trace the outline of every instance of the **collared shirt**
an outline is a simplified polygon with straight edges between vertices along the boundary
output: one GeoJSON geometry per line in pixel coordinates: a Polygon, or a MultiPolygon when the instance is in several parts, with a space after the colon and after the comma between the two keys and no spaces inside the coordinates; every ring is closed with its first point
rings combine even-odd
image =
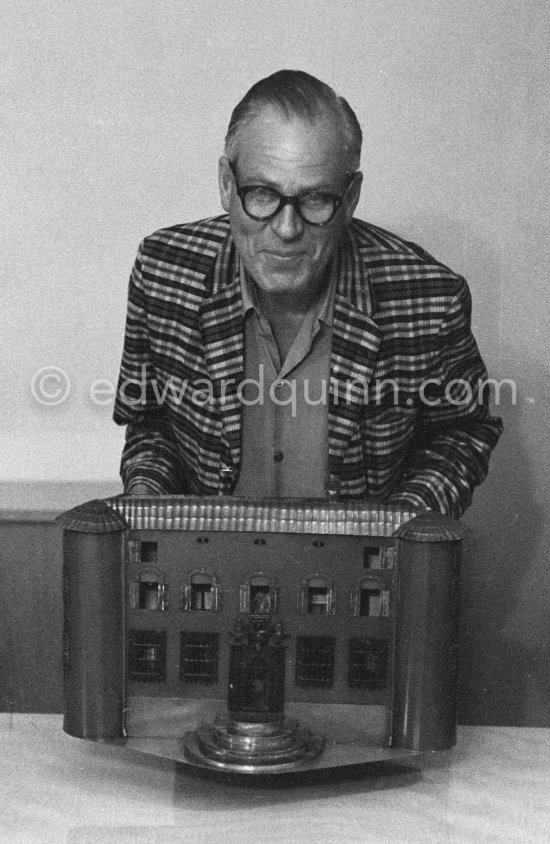
{"type": "Polygon", "coordinates": [[[323,294],[307,311],[286,358],[282,360],[270,325],[262,311],[253,285],[239,260],[237,267],[242,283],[245,350],[245,376],[242,392],[242,455],[241,468],[235,491],[236,495],[291,497],[321,497],[325,495],[328,472],[328,394],[332,337],[332,316],[337,274],[334,268],[323,294]]]}

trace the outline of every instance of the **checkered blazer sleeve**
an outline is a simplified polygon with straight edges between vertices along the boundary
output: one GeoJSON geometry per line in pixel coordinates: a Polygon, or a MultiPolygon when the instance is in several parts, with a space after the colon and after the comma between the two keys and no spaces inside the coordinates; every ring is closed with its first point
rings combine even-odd
{"type": "Polygon", "coordinates": [[[156,379],[150,352],[147,313],[145,308],[142,269],[142,255],[145,244],[141,244],[130,278],[125,338],[113,418],[116,423],[127,426],[125,444],[122,455],[120,470],[125,492],[129,493],[137,484],[144,483],[156,494],[171,494],[182,492],[184,488],[183,473],[177,447],[162,402],[158,401],[155,391],[156,379]]]}
{"type": "Polygon", "coordinates": [[[401,484],[390,497],[390,502],[423,506],[459,517],[471,503],[474,487],[483,481],[487,473],[490,455],[502,432],[502,421],[489,413],[489,384],[486,371],[471,330],[471,299],[467,284],[463,280],[448,309],[439,333],[438,351],[431,376],[423,386],[420,425],[409,455],[401,484]]]}

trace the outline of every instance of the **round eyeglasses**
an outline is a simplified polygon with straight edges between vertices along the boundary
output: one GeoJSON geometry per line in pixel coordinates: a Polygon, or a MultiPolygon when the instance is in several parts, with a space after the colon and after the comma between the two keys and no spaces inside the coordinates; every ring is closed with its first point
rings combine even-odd
{"type": "Polygon", "coordinates": [[[262,185],[239,186],[234,165],[231,162],[230,166],[234,177],[237,193],[240,199],[243,209],[248,216],[255,220],[266,221],[274,217],[287,205],[291,205],[300,218],[310,225],[317,226],[324,226],[331,221],[341,206],[352,182],[355,174],[351,175],[348,185],[342,196],[322,191],[309,191],[291,196],[281,194],[273,188],[262,185]]]}

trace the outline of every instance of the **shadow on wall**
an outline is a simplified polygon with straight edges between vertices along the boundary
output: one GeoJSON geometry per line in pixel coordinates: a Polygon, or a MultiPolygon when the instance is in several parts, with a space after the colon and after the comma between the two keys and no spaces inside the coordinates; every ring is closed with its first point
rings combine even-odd
{"type": "MultiPolygon", "coordinates": [[[[494,454],[487,482],[475,492],[473,505],[463,521],[473,530],[473,538],[465,556],[462,578],[461,643],[461,669],[459,689],[459,722],[474,724],[550,725],[550,567],[546,564],[544,548],[550,544],[550,524],[536,497],[542,463],[550,461],[544,433],[545,420],[550,419],[550,401],[547,388],[548,375],[540,361],[527,360],[525,351],[516,353],[517,339],[504,337],[500,349],[502,298],[506,293],[499,251],[480,239],[479,232],[434,211],[434,217],[415,217],[403,223],[403,232],[468,279],[472,290],[474,331],[493,379],[513,379],[518,388],[514,403],[511,387],[503,387],[496,413],[504,419],[505,432],[494,454]]],[[[545,476],[550,478],[550,464],[545,476]]]]}
{"type": "Polygon", "coordinates": [[[550,615],[549,611],[550,575],[543,550],[549,528],[543,508],[537,505],[533,492],[533,469],[528,452],[524,444],[530,433],[522,421],[525,396],[518,392],[517,407],[499,409],[507,427],[493,462],[489,482],[475,495],[473,507],[464,519],[474,532],[472,552],[465,564],[463,574],[463,602],[461,640],[463,653],[460,693],[460,718],[462,722],[543,726],[550,726],[550,672],[549,663],[550,615]]]}

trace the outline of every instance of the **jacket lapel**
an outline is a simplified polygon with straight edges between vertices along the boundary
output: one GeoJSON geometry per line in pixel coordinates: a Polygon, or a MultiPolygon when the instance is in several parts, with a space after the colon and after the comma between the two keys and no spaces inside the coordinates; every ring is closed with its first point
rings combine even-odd
{"type": "Polygon", "coordinates": [[[376,364],[382,332],[370,315],[374,307],[370,281],[356,243],[349,236],[342,251],[337,291],[334,304],[329,401],[329,470],[331,475],[339,477],[344,453],[357,424],[364,406],[368,399],[368,387],[376,364]]]}
{"type": "Polygon", "coordinates": [[[234,248],[229,237],[216,261],[211,273],[212,294],[201,306],[199,318],[202,346],[216,401],[219,405],[223,428],[221,456],[222,462],[226,463],[235,477],[239,467],[241,451],[241,406],[237,389],[244,376],[244,348],[242,302],[240,279],[234,269],[234,248]]]}

